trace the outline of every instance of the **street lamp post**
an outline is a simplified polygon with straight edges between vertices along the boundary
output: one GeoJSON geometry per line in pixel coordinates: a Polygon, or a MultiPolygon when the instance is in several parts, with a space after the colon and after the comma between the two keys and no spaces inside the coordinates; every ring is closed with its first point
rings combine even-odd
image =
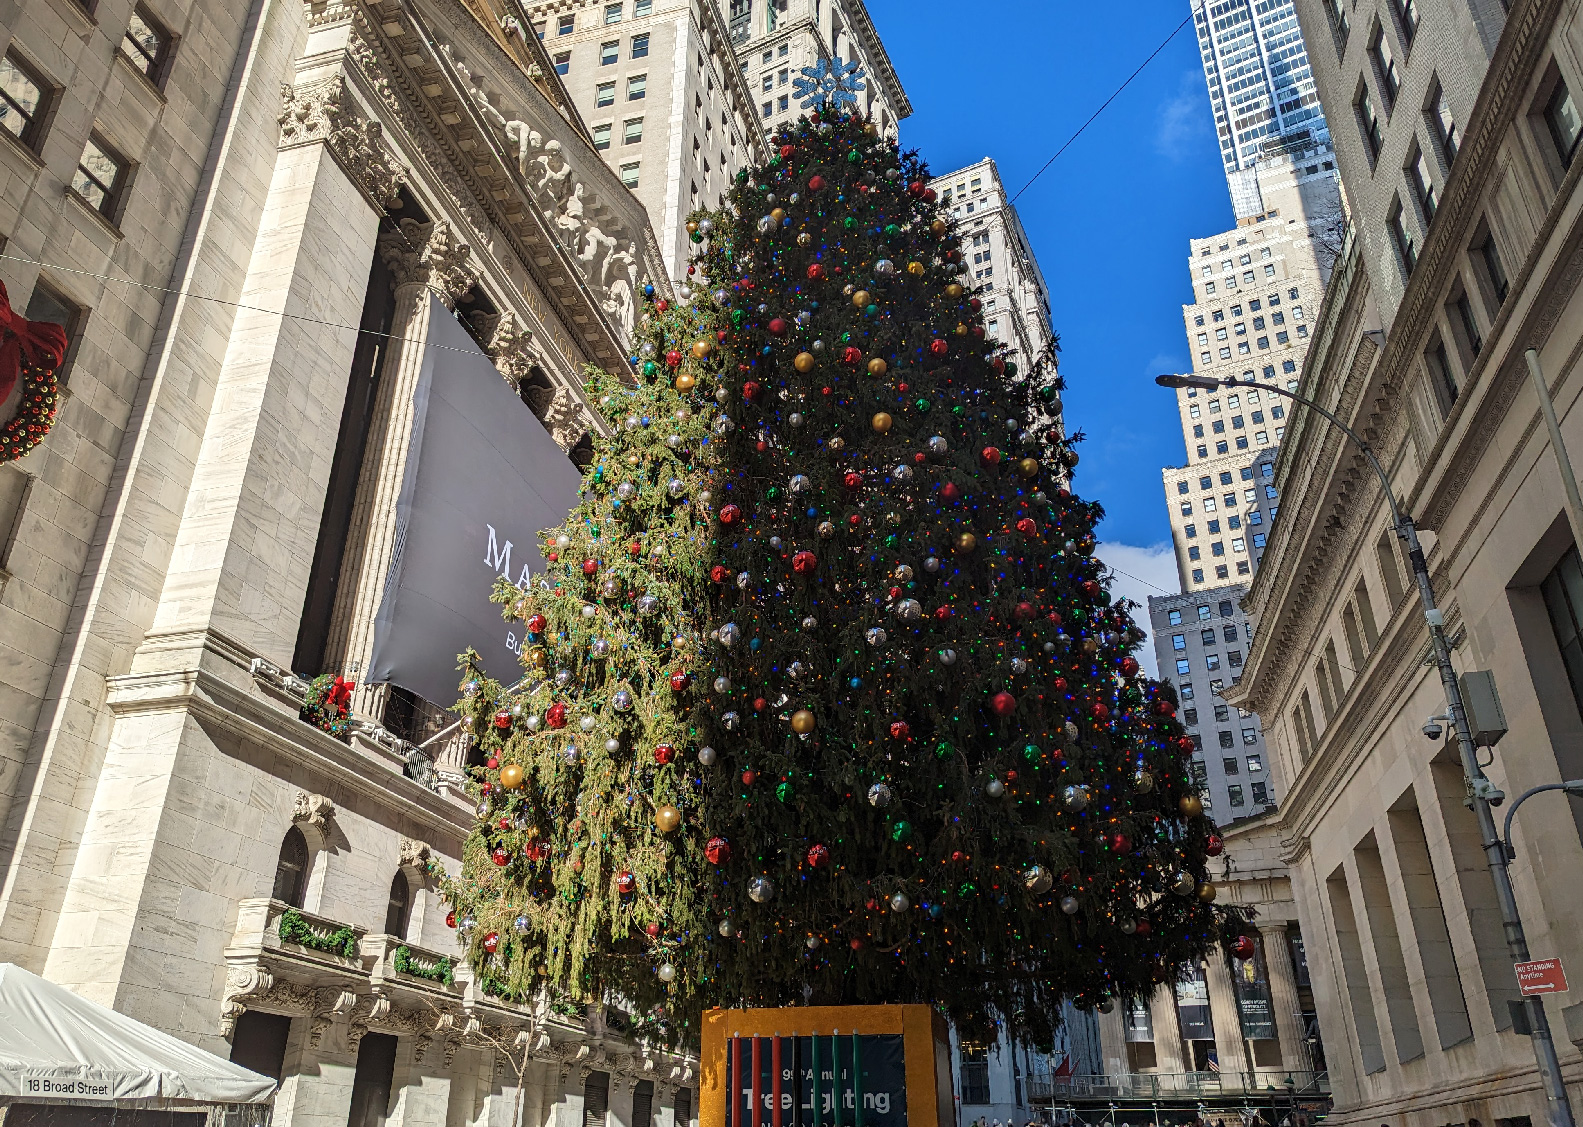
{"type": "MultiPolygon", "coordinates": [[[[1475,813],[1501,913],[1509,952],[1514,962],[1528,961],[1530,955],[1510,876],[1506,845],[1498,834],[1493,807],[1505,798],[1478,765],[1475,747],[1445,633],[1443,612],[1437,608],[1426,561],[1412,519],[1399,508],[1390,481],[1369,444],[1333,413],[1309,399],[1277,385],[1186,374],[1169,374],[1156,377],[1156,384],[1170,388],[1229,389],[1247,387],[1278,394],[1307,407],[1333,424],[1360,450],[1376,474],[1389,505],[1397,536],[1406,544],[1432,646],[1457,737],[1470,806],[1475,813]]],[[[1547,1101],[1551,1127],[1574,1127],[1574,1118],[1562,1076],[1547,1016],[1540,995],[1524,997],[1535,1055],[1547,1101]]]]}

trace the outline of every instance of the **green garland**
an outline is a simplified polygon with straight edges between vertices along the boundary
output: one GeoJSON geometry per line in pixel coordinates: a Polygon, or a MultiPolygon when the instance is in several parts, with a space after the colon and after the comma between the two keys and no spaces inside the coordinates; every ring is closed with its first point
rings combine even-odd
{"type": "Polygon", "coordinates": [[[349,959],[356,959],[359,953],[357,936],[354,930],[348,926],[343,926],[328,935],[321,934],[295,909],[287,909],[280,917],[278,931],[281,940],[311,949],[349,959]]]}
{"type": "Polygon", "coordinates": [[[313,679],[305,695],[298,718],[345,742],[350,742],[350,721],[349,708],[344,701],[336,702],[335,691],[339,676],[327,673],[313,679]]]}
{"type": "Polygon", "coordinates": [[[400,945],[395,950],[393,960],[395,970],[399,973],[438,982],[448,987],[453,984],[455,963],[453,959],[443,956],[431,964],[420,961],[406,945],[400,945]]]}
{"type": "Polygon", "coordinates": [[[20,459],[40,443],[54,424],[58,408],[59,391],[55,369],[32,364],[24,358],[20,376],[21,392],[16,414],[0,428],[0,463],[20,459]]]}

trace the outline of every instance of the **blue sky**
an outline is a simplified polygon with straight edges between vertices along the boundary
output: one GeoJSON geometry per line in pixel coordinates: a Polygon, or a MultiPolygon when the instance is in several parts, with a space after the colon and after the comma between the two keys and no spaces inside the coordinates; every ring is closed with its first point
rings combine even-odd
{"type": "MultiPolygon", "coordinates": [[[[1050,290],[1052,320],[1061,337],[1066,426],[1086,432],[1075,489],[1106,507],[1102,541],[1146,548],[1169,540],[1159,467],[1183,462],[1184,451],[1170,393],[1153,386],[1153,374],[1185,369],[1189,362],[1179,307],[1192,296],[1186,262],[1189,239],[1223,231],[1234,224],[1190,24],[1016,203],[1050,290]]],[[[1014,193],[1189,12],[1187,0],[1141,0],[1123,5],[998,0],[966,6],[945,0],[866,0],[914,109],[901,126],[903,146],[916,147],[938,174],[991,155],[1014,193]]]]}

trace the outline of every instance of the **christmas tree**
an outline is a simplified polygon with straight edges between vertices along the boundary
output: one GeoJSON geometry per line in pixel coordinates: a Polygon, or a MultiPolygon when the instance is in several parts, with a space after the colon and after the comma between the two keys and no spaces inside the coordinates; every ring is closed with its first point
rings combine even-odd
{"type": "Polygon", "coordinates": [[[705,1004],[930,1002],[970,1029],[1004,1016],[1037,1042],[1048,1039],[1063,997],[1091,1006],[1147,990],[1240,929],[1241,917],[1213,906],[1204,863],[1220,846],[1196,792],[1171,690],[1144,678],[1132,653],[1144,637],[1108,592],[1094,547],[1099,510],[1064,487],[1076,458],[1051,413],[1059,385],[1053,363],[1019,374],[985,333],[979,301],[963,288],[963,255],[922,163],[828,103],[777,136],[768,166],[740,174],[723,207],[688,224],[699,247],[678,306],[648,294],[632,376],[592,373],[589,390],[611,426],[586,474],[579,509],[545,537],[550,571],[523,590],[503,583],[496,595],[527,630],[522,687],[508,689],[469,669],[463,710],[488,764],[476,771],[479,822],[446,894],[473,966],[493,993],[595,1000],[613,992],[683,1035],[705,1004]]]}

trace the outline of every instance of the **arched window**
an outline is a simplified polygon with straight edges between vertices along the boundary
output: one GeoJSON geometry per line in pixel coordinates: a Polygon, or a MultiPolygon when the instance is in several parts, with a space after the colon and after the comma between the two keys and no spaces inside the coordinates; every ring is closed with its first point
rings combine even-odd
{"type": "Polygon", "coordinates": [[[409,881],[404,870],[397,869],[390,889],[384,933],[405,939],[409,917],[410,897],[409,881]]]}
{"type": "Polygon", "coordinates": [[[292,826],[287,832],[283,840],[277,866],[272,896],[294,908],[301,908],[306,887],[306,879],[309,862],[309,851],[305,837],[298,827],[292,826]]]}

